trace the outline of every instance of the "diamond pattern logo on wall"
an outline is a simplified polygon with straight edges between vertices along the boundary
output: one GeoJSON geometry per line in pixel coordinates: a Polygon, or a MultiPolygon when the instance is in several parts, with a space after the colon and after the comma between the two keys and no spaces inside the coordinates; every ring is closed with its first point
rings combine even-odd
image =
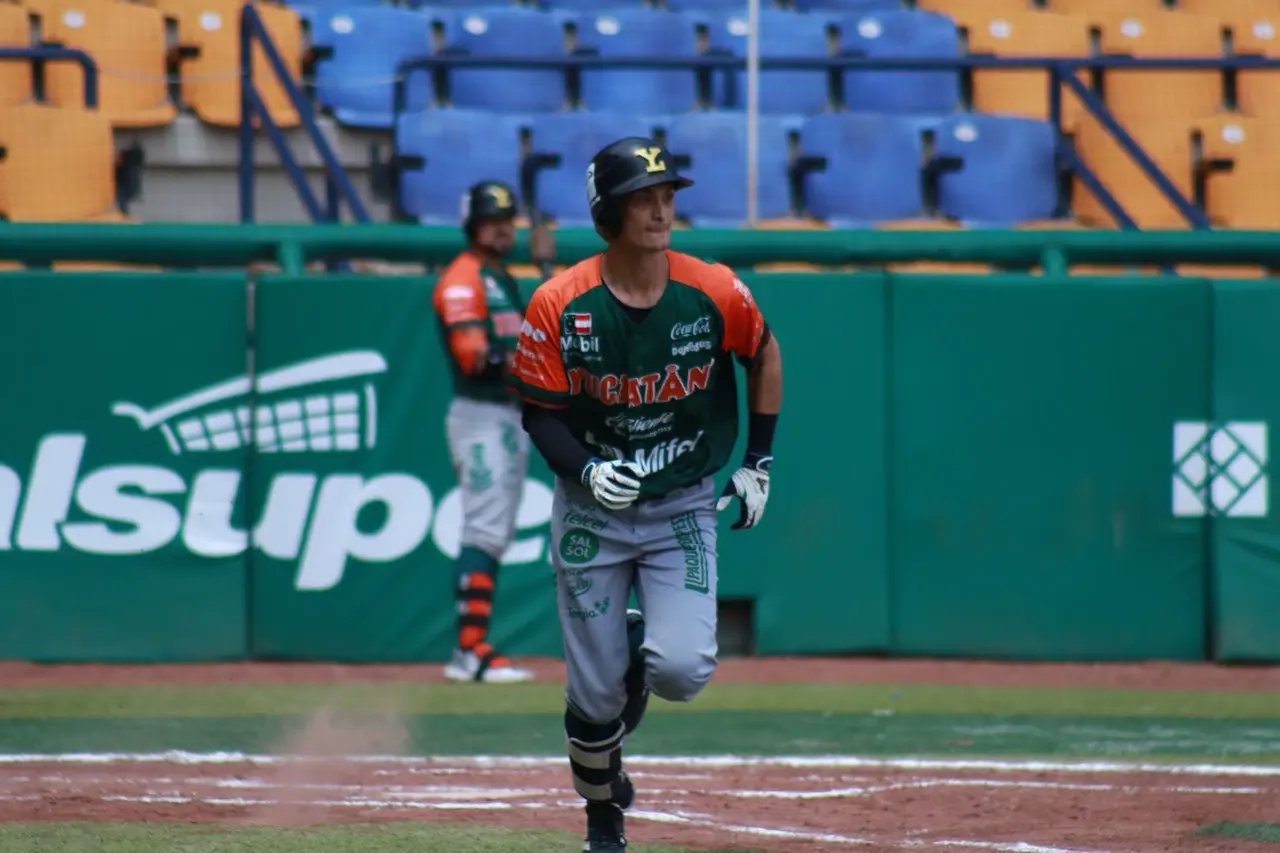
{"type": "Polygon", "coordinates": [[[1269,507],[1267,464],[1268,456],[1267,424],[1263,422],[1233,421],[1219,424],[1202,422],[1176,422],[1173,431],[1173,514],[1177,517],[1202,517],[1207,515],[1239,517],[1266,517],[1269,507]]]}

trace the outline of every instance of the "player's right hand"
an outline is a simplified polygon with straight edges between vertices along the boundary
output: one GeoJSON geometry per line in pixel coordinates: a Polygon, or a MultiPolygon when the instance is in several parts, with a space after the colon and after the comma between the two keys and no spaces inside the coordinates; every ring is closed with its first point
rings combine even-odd
{"type": "Polygon", "coordinates": [[[628,506],[639,497],[640,481],[643,476],[643,472],[636,463],[616,460],[592,459],[583,470],[582,483],[589,488],[597,501],[605,507],[612,510],[619,510],[628,506]]]}

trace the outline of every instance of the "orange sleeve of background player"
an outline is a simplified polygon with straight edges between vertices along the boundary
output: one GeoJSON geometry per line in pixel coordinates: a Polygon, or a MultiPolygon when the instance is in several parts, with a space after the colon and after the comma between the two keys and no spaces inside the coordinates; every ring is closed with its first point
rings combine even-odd
{"type": "Polygon", "coordinates": [[[485,327],[488,311],[479,261],[470,255],[463,255],[453,262],[440,276],[434,291],[434,306],[445,327],[450,351],[463,372],[469,375],[478,375],[483,371],[490,344],[485,327]]]}
{"type": "Polygon", "coordinates": [[[704,292],[713,300],[722,315],[725,326],[723,345],[724,350],[738,356],[745,364],[753,361],[768,338],[768,329],[765,319],[750,290],[728,267],[719,264],[711,266],[703,281],[704,292]]]}
{"type": "Polygon", "coordinates": [[[564,287],[560,286],[556,277],[541,285],[534,293],[527,308],[511,374],[511,382],[524,400],[550,408],[562,408],[568,406],[569,386],[561,348],[561,317],[567,300],[564,287]]]}

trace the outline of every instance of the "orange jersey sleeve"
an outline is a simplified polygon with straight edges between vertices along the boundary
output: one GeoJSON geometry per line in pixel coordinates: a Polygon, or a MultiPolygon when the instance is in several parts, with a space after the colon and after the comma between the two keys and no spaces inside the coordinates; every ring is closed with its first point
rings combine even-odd
{"type": "Polygon", "coordinates": [[[728,352],[748,361],[755,358],[765,338],[767,327],[764,317],[750,290],[729,267],[722,264],[709,264],[690,256],[673,253],[671,260],[672,277],[697,286],[714,302],[723,318],[725,326],[723,348],[728,352]]]}
{"type": "Polygon", "coordinates": [[[469,254],[463,254],[447,267],[436,284],[433,303],[447,334],[450,352],[465,373],[474,375],[482,372],[490,341],[483,326],[488,314],[479,260],[469,254]]]}
{"type": "Polygon", "coordinates": [[[565,300],[556,287],[557,278],[553,278],[536,289],[528,305],[518,342],[510,380],[523,399],[541,405],[559,408],[567,405],[569,386],[561,349],[560,320],[565,300]]]}

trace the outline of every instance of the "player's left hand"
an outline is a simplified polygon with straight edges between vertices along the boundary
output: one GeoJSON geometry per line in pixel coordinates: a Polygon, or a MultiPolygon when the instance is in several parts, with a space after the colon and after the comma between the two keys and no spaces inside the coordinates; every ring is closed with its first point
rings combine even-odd
{"type": "Polygon", "coordinates": [[[748,454],[742,466],[734,472],[717,503],[717,511],[722,511],[729,507],[735,497],[741,501],[740,519],[730,527],[734,530],[750,529],[758,524],[764,513],[768,497],[772,456],[763,456],[756,454],[748,454]]]}

